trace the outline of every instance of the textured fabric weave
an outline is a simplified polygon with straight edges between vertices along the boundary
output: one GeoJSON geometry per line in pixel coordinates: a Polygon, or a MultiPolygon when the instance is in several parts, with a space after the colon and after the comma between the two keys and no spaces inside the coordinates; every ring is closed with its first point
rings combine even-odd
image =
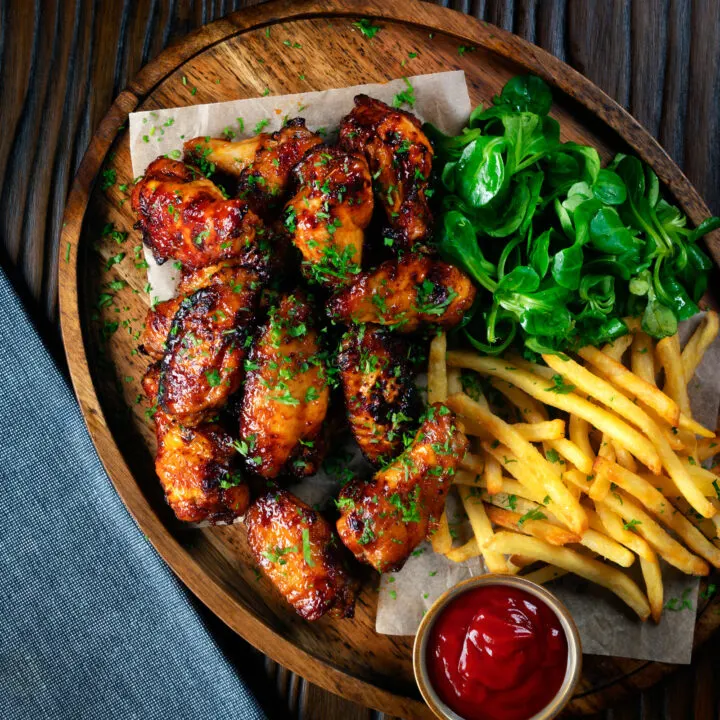
{"type": "Polygon", "coordinates": [[[0,718],[6,720],[138,718],[258,720],[264,716],[251,694],[206,629],[183,588],[131,519],[99,462],[72,393],[46,351],[7,280],[0,269],[0,639],[0,718]]]}

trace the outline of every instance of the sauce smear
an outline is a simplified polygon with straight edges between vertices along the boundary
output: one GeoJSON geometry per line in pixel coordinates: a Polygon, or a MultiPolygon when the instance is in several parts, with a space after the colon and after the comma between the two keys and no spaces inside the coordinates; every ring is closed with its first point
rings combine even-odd
{"type": "Polygon", "coordinates": [[[547,705],[561,687],[566,672],[568,652],[566,636],[555,613],[540,600],[525,591],[503,586],[485,586],[462,593],[447,606],[436,619],[431,629],[427,649],[427,662],[430,681],[444,703],[466,720],[527,720],[547,705]]]}

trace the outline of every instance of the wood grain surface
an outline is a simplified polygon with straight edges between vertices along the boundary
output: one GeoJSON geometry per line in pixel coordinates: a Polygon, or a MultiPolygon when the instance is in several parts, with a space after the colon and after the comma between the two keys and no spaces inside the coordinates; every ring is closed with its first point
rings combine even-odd
{"type": "MultiPolygon", "coordinates": [[[[9,270],[51,343],[56,335],[55,259],[62,212],[70,182],[88,142],[113,99],[143,65],[172,40],[180,40],[187,31],[236,8],[232,3],[110,2],[17,3],[12,1],[0,4],[1,112],[4,121],[0,142],[0,236],[3,246],[2,265],[9,270]]],[[[470,11],[543,46],[587,75],[622,103],[656,135],[685,170],[714,210],[718,212],[718,55],[720,51],[720,22],[717,3],[645,2],[545,2],[459,3],[457,9],[470,11]]],[[[258,657],[251,648],[216,626],[243,673],[250,674],[262,700],[276,699],[273,710],[279,717],[370,718],[371,712],[326,693],[258,657]]],[[[712,718],[717,710],[716,684],[718,668],[709,649],[701,653],[692,669],[683,669],[663,685],[613,711],[612,717],[712,718]]]]}

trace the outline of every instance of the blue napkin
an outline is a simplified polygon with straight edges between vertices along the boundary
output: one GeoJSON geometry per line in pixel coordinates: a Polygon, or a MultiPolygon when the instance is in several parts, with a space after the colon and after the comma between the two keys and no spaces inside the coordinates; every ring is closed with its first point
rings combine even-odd
{"type": "Polygon", "coordinates": [[[131,519],[100,464],[71,390],[47,353],[5,275],[0,268],[0,717],[4,720],[139,718],[259,720],[264,717],[256,702],[203,623],[186,592],[131,519]]]}

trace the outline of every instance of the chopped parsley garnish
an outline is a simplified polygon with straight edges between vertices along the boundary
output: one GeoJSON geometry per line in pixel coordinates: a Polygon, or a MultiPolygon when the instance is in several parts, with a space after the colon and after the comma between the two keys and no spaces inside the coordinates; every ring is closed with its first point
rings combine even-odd
{"type": "Polygon", "coordinates": [[[522,525],[528,520],[541,520],[546,519],[547,516],[538,508],[532,508],[518,519],[518,525],[522,525]]]}
{"type": "Polygon", "coordinates": [[[407,77],[403,77],[406,87],[406,89],[396,94],[393,99],[393,107],[399,108],[404,104],[408,104],[411,108],[415,106],[416,98],[414,89],[407,77]]]}
{"type": "Polygon", "coordinates": [[[270,123],[269,119],[265,118],[264,118],[257,123],[253,131],[257,134],[261,132],[266,127],[270,124],[270,123]]]}
{"type": "Polygon", "coordinates": [[[353,26],[359,29],[363,36],[369,39],[373,38],[381,28],[381,26],[375,26],[371,20],[367,18],[361,18],[359,21],[352,23],[353,26]]]}
{"type": "Polygon", "coordinates": [[[302,528],[302,534],[303,556],[305,561],[308,566],[313,567],[315,566],[315,562],[312,558],[311,552],[311,548],[308,528],[302,528]]]}
{"type": "Polygon", "coordinates": [[[565,383],[561,375],[556,374],[552,376],[553,385],[554,384],[552,388],[547,388],[546,391],[549,392],[553,392],[559,394],[568,394],[575,391],[576,387],[575,385],[565,383]]]}
{"type": "Polygon", "coordinates": [[[624,529],[626,530],[630,530],[634,529],[638,525],[642,524],[640,520],[634,519],[632,519],[628,522],[623,524],[624,529]]]}

